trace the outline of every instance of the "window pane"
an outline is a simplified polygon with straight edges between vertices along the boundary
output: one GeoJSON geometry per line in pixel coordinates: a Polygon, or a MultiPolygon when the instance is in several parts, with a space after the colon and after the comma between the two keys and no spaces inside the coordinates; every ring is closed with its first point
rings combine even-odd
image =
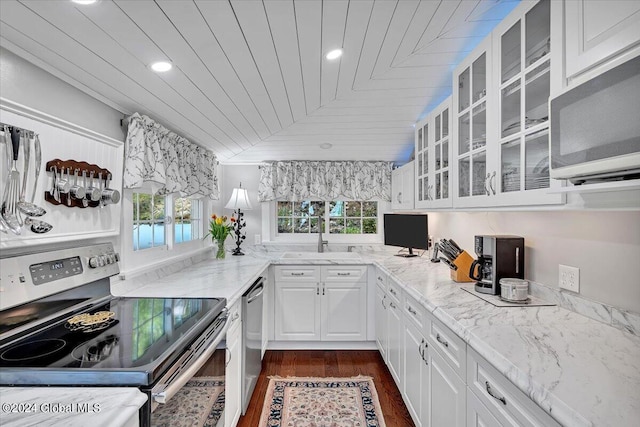
{"type": "Polygon", "coordinates": [[[138,244],[137,249],[146,249],[152,247],[152,226],[149,224],[138,224],[138,244]]]}
{"type": "Polygon", "coordinates": [[[363,202],[362,209],[362,216],[365,217],[377,217],[377,202],[363,202]]]}
{"type": "Polygon", "coordinates": [[[349,234],[361,234],[361,219],[347,219],[346,222],[346,233],[349,234]]]}
{"type": "Polygon", "coordinates": [[[277,211],[277,216],[291,216],[292,214],[292,203],[290,202],[284,202],[280,201],[278,202],[277,211]]]}
{"type": "Polygon", "coordinates": [[[161,246],[165,244],[165,224],[163,223],[158,223],[153,225],[153,246],[161,246]]]}
{"type": "Polygon", "coordinates": [[[295,218],[294,221],[294,226],[295,224],[294,231],[296,233],[308,233],[309,231],[309,219],[307,218],[295,218]]]}
{"type": "Polygon", "coordinates": [[[146,194],[138,193],[138,220],[152,220],[151,211],[151,194],[146,194]]]}
{"type": "Polygon", "coordinates": [[[293,232],[292,222],[292,218],[278,218],[278,233],[289,233],[293,232]]]}
{"type": "MultiPolygon", "coordinates": [[[[311,218],[310,221],[310,232],[313,233],[318,233],[318,219],[316,218],[311,218]]],[[[326,223],[324,220],[322,223],[322,232],[325,233],[326,233],[326,223]]]]}
{"type": "Polygon", "coordinates": [[[315,216],[324,216],[325,212],[325,202],[323,201],[312,201],[309,210],[310,215],[315,216]]]}
{"type": "Polygon", "coordinates": [[[293,211],[294,216],[300,217],[301,216],[308,216],[309,212],[309,206],[310,202],[308,201],[303,201],[299,202],[293,202],[294,212],[293,211]]]}
{"type": "Polygon", "coordinates": [[[183,223],[177,221],[174,225],[174,239],[175,243],[181,243],[184,241],[183,238],[183,223]]]}
{"type": "Polygon", "coordinates": [[[376,234],[377,232],[377,219],[369,218],[371,219],[363,219],[363,233],[366,234],[376,234]]]}
{"type": "Polygon", "coordinates": [[[330,234],[340,234],[344,233],[345,225],[345,219],[343,218],[330,218],[330,234]]]}
{"type": "Polygon", "coordinates": [[[330,216],[333,217],[343,217],[345,212],[345,202],[343,201],[331,201],[330,204],[330,216]]]}
{"type": "Polygon", "coordinates": [[[361,215],[361,202],[357,202],[349,201],[350,202],[345,202],[346,210],[346,216],[349,217],[360,217],[361,215]]]}
{"type": "Polygon", "coordinates": [[[165,216],[165,198],[163,197],[154,197],[153,200],[153,219],[158,220],[164,220],[165,216]]]}

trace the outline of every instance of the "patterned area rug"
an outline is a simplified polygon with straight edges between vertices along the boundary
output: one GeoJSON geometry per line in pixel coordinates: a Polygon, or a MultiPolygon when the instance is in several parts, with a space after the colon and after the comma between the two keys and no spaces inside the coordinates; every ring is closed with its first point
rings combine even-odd
{"type": "Polygon", "coordinates": [[[269,384],[261,416],[260,427],[360,427],[385,426],[384,420],[372,378],[363,376],[347,378],[310,378],[292,377],[284,378],[275,376],[270,378],[269,384]]]}
{"type": "Polygon", "coordinates": [[[194,377],[183,386],[174,397],[169,400],[167,404],[161,405],[152,413],[151,426],[156,427],[216,427],[224,409],[225,389],[224,379],[216,377],[194,377]]]}

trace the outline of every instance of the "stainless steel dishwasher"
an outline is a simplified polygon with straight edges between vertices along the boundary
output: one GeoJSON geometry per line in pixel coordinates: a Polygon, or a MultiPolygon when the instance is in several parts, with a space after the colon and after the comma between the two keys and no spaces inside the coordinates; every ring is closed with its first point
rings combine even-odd
{"type": "Polygon", "coordinates": [[[260,276],[253,284],[250,288],[243,296],[243,312],[244,316],[243,327],[244,348],[243,357],[242,406],[242,414],[245,414],[259,375],[261,371],[262,349],[262,329],[264,278],[260,276]]]}

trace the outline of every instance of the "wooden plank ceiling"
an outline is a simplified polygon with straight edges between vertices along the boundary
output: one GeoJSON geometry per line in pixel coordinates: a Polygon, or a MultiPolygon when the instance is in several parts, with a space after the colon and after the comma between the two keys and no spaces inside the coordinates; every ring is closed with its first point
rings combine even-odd
{"type": "Polygon", "coordinates": [[[67,0],[1,0],[0,5],[0,45],[127,114],[137,111],[148,115],[196,143],[212,149],[224,164],[299,159],[348,160],[406,160],[413,144],[413,124],[451,92],[451,70],[516,4],[510,0],[231,0],[102,0],[86,7],[67,0]],[[158,60],[170,60],[175,68],[164,74],[151,73],[147,65],[158,60]],[[344,56],[333,62],[323,56],[336,48],[344,48],[344,56]],[[330,149],[319,148],[322,143],[333,144],[330,149]]]}

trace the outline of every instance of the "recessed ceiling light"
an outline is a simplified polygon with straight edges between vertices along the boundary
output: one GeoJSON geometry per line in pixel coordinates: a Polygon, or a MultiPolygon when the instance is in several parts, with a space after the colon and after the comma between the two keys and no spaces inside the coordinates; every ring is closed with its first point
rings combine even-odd
{"type": "Polygon", "coordinates": [[[89,5],[97,2],[97,0],[72,0],[72,2],[82,5],[89,5]]]}
{"type": "Polygon", "coordinates": [[[342,49],[336,49],[331,51],[326,54],[326,59],[331,60],[337,59],[338,58],[342,55],[343,51],[342,49]]]}
{"type": "Polygon", "coordinates": [[[324,149],[328,149],[332,148],[333,145],[330,143],[322,143],[324,144],[320,144],[320,148],[324,149]]]}
{"type": "Polygon", "coordinates": [[[150,67],[154,72],[164,72],[168,71],[172,68],[172,64],[170,62],[164,61],[159,61],[151,64],[150,67]]]}

